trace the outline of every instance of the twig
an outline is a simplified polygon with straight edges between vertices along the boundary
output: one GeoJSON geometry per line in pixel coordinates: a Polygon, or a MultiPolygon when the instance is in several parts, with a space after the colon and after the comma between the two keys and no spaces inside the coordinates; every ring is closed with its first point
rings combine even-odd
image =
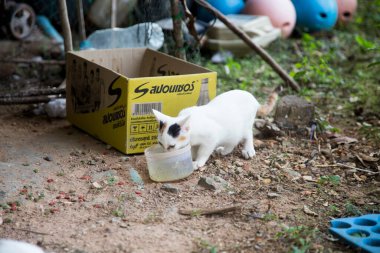
{"type": "Polygon", "coordinates": [[[60,19],[62,24],[62,28],[64,40],[65,52],[71,51],[73,50],[72,41],[71,31],[69,22],[67,9],[66,0],[59,0],[59,7],[60,19]]]}
{"type": "Polygon", "coordinates": [[[175,56],[181,59],[186,60],[186,53],[183,46],[184,46],[183,36],[182,27],[182,15],[181,11],[179,7],[179,0],[172,0],[170,1],[171,5],[171,7],[173,26],[173,35],[176,46],[175,51],[175,56]]]}
{"type": "Polygon", "coordinates": [[[48,97],[17,97],[15,98],[1,98],[0,101],[0,105],[4,105],[21,104],[31,104],[42,103],[46,103],[50,101],[52,99],[48,97]]]}
{"type": "Polygon", "coordinates": [[[380,172],[376,172],[364,169],[362,169],[348,165],[340,163],[335,163],[337,164],[325,165],[315,165],[313,166],[321,168],[332,167],[343,167],[359,171],[368,173],[373,175],[378,174],[380,174],[380,172]]]}
{"type": "Polygon", "coordinates": [[[52,89],[48,89],[32,90],[22,91],[18,93],[14,93],[0,94],[0,98],[6,98],[25,97],[35,96],[52,95],[63,95],[67,92],[66,91],[65,89],[55,88],[50,88],[52,89]]]}
{"type": "Polygon", "coordinates": [[[232,206],[228,207],[215,209],[203,209],[185,210],[179,210],[178,212],[183,215],[195,215],[193,216],[200,215],[205,215],[218,214],[222,214],[234,211],[239,210],[242,208],[239,206],[232,206]]]}
{"type": "Polygon", "coordinates": [[[200,39],[198,36],[197,32],[195,28],[195,19],[191,12],[190,11],[187,5],[187,1],[185,0],[180,0],[181,3],[184,9],[185,15],[188,20],[187,20],[186,24],[188,29],[190,33],[194,38],[197,42],[198,43],[200,43],[200,39]]]}
{"type": "Polygon", "coordinates": [[[12,59],[6,60],[0,59],[0,62],[3,63],[14,63],[16,64],[21,63],[32,64],[49,65],[64,65],[66,64],[65,61],[59,60],[41,60],[23,59],[12,59]]]}
{"type": "Polygon", "coordinates": [[[27,229],[19,228],[12,228],[13,230],[17,230],[21,231],[28,232],[41,235],[50,235],[52,234],[41,232],[35,231],[27,229]]]}
{"type": "Polygon", "coordinates": [[[288,75],[284,69],[263,49],[254,43],[248,35],[243,31],[239,28],[233,24],[219,11],[204,0],[195,0],[198,4],[202,6],[208,10],[214,13],[217,18],[222,22],[233,32],[239,37],[251,48],[266,62],[270,65],[275,72],[282,78],[286,85],[289,85],[293,90],[297,91],[301,90],[298,84],[293,78],[288,75]]]}

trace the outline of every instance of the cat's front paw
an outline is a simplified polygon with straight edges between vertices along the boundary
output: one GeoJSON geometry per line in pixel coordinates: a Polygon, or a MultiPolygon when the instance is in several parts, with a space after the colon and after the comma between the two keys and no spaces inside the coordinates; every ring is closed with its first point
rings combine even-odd
{"type": "Polygon", "coordinates": [[[244,149],[242,151],[242,155],[245,159],[249,159],[253,157],[256,154],[254,149],[253,148],[248,150],[244,149]]]}
{"type": "Polygon", "coordinates": [[[221,146],[215,149],[215,153],[218,155],[223,155],[223,154],[225,148],[221,146]]]}
{"type": "Polygon", "coordinates": [[[198,161],[193,161],[193,169],[196,170],[197,170],[205,165],[206,164],[198,161]]]}

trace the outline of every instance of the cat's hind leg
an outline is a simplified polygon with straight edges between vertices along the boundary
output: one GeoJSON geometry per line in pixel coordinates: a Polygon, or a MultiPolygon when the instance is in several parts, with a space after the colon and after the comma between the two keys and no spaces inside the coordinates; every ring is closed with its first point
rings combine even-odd
{"type": "Polygon", "coordinates": [[[255,152],[253,140],[253,133],[251,128],[245,135],[244,138],[243,145],[242,154],[245,159],[249,159],[255,156],[255,152]]]}

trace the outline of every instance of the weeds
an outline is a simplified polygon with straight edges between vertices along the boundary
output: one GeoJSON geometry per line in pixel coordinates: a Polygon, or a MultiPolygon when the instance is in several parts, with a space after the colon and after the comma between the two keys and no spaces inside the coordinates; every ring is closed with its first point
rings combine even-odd
{"type": "Polygon", "coordinates": [[[326,186],[328,185],[332,186],[336,186],[340,185],[341,181],[341,180],[340,176],[336,175],[331,175],[327,176],[321,176],[317,181],[318,185],[322,186],[326,186]]]}
{"type": "Polygon", "coordinates": [[[279,238],[284,239],[290,242],[291,244],[291,248],[289,252],[296,253],[302,253],[307,252],[310,248],[312,244],[312,242],[316,237],[318,230],[304,226],[300,225],[302,226],[288,227],[284,227],[282,231],[277,233],[276,237],[279,238]]]}
{"type": "Polygon", "coordinates": [[[219,252],[218,251],[217,247],[206,240],[202,239],[197,239],[197,243],[198,247],[202,249],[201,253],[202,252],[215,253],[219,252]]]}

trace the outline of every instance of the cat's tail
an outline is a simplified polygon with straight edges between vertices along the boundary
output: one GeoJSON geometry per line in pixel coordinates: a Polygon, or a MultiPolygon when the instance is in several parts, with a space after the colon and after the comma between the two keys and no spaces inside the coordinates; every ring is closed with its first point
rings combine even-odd
{"type": "Polygon", "coordinates": [[[267,100],[264,104],[260,106],[257,112],[257,116],[264,117],[269,115],[273,110],[274,109],[279,96],[279,94],[282,90],[282,86],[278,86],[268,97],[267,100]]]}

